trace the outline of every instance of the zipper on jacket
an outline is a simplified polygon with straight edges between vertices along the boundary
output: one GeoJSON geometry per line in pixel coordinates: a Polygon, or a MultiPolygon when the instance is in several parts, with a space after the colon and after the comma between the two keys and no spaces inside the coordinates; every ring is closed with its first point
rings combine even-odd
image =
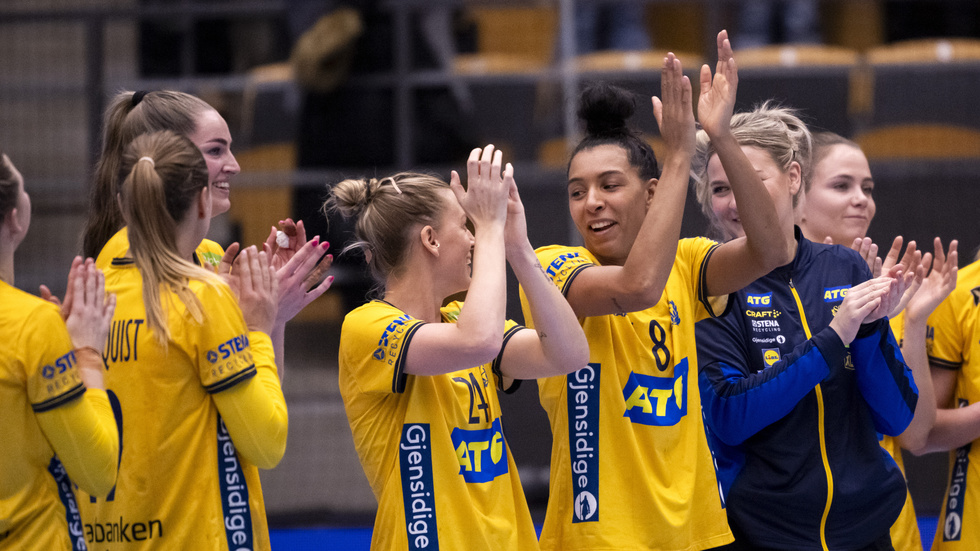
{"type": "MultiPolygon", "coordinates": [[[[820,536],[821,546],[824,551],[829,551],[826,539],[826,525],[832,503],[834,486],[833,476],[830,467],[826,445],[825,426],[824,420],[825,416],[821,385],[817,384],[815,388],[817,402],[819,443],[827,484],[827,497],[820,524],[820,536]]],[[[790,277],[788,284],[798,308],[802,325],[806,338],[810,340],[812,336],[801,300],[790,277]]]]}

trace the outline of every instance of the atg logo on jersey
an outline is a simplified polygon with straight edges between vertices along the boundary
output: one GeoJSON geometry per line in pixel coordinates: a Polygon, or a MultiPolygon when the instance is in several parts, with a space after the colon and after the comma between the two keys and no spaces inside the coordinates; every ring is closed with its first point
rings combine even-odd
{"type": "Polygon", "coordinates": [[[780,360],[780,353],[779,349],[762,349],[763,356],[763,360],[767,367],[770,367],[780,360]]]}
{"type": "Polygon", "coordinates": [[[499,416],[493,422],[490,428],[477,430],[468,430],[457,427],[453,429],[451,436],[460,466],[459,472],[467,483],[479,483],[492,481],[495,477],[508,473],[507,450],[499,416]]]}
{"type": "Polygon", "coordinates": [[[772,292],[762,294],[748,294],[746,298],[746,303],[750,306],[768,306],[772,304],[772,292]]]}
{"type": "Polygon", "coordinates": [[[675,426],[686,414],[688,358],[684,359],[674,366],[674,378],[658,377],[631,372],[623,391],[626,410],[623,417],[629,417],[633,423],[656,426],[675,426]]]}
{"type": "Polygon", "coordinates": [[[839,287],[830,287],[824,289],[823,298],[824,302],[835,302],[842,301],[846,297],[849,286],[841,286],[839,287]]]}

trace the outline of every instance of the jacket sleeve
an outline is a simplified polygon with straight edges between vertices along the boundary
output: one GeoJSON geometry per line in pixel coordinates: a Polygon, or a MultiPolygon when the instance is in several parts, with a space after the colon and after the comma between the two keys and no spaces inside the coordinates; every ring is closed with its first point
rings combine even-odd
{"type": "Polygon", "coordinates": [[[741,309],[736,307],[723,318],[701,320],[696,326],[699,367],[699,385],[705,421],[718,438],[729,445],[738,445],[761,430],[784,417],[818,384],[830,373],[829,365],[835,361],[842,361],[846,352],[842,342],[833,330],[827,329],[799,345],[768,368],[755,372],[748,356],[748,338],[737,318],[741,309]]]}
{"type": "Polygon", "coordinates": [[[905,363],[888,323],[887,319],[883,318],[861,328],[857,337],[849,346],[856,373],[859,391],[869,406],[876,430],[890,436],[896,436],[904,431],[912,420],[918,397],[918,391],[910,369],[905,363]]]}

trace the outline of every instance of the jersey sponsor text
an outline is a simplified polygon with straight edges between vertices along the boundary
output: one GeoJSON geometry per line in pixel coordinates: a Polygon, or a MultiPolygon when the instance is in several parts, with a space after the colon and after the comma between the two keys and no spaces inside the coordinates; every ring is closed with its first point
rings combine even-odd
{"type": "Polygon", "coordinates": [[[429,442],[430,428],[428,423],[404,424],[399,449],[402,490],[409,550],[438,550],[439,546],[435,507],[431,453],[429,442]]]}
{"type": "Polygon", "coordinates": [[[585,367],[567,375],[566,381],[570,447],[569,447],[573,486],[573,523],[598,521],[599,471],[599,405],[601,364],[591,363],[585,367]]]}
{"type": "Polygon", "coordinates": [[[674,378],[658,377],[631,372],[623,391],[623,395],[626,402],[624,417],[629,417],[632,422],[651,426],[674,426],[687,414],[686,406],[688,359],[685,358],[674,367],[674,378]]]}

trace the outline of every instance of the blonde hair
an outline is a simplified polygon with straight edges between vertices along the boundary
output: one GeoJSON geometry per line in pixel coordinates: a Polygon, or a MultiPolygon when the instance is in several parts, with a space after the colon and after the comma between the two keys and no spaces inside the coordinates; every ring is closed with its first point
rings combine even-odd
{"type": "Polygon", "coordinates": [[[93,177],[90,195],[90,207],[83,236],[83,252],[85,256],[96,257],[105,244],[124,224],[116,200],[120,182],[119,175],[124,148],[138,136],[144,133],[169,130],[186,137],[196,130],[198,115],[214,108],[193,95],[178,91],[162,90],[149,92],[123,91],[114,97],[104,116],[104,131],[102,151],[93,177]]]}
{"type": "MultiPolygon", "coordinates": [[[[810,179],[812,167],[811,154],[813,139],[806,125],[799,117],[796,110],[778,106],[767,101],[749,112],[735,114],[731,121],[731,133],[740,146],[751,146],[766,151],[778,167],[786,172],[794,161],[800,164],[802,184],[793,199],[794,207],[810,179]]],[[[705,131],[699,130],[696,136],[696,149],[692,164],[692,173],[695,193],[702,210],[713,226],[717,228],[717,223],[711,207],[711,191],[707,176],[707,165],[715,150],[705,131]]]]}
{"type": "Polygon", "coordinates": [[[410,250],[412,229],[418,224],[437,225],[445,203],[439,192],[443,189],[449,189],[449,184],[435,176],[419,173],[403,172],[381,179],[348,179],[335,184],[330,190],[330,196],[320,209],[325,216],[330,212],[337,212],[347,219],[355,219],[355,233],[356,241],[346,246],[344,252],[355,249],[363,250],[373,278],[382,290],[389,277],[398,272],[410,250]]]}
{"type": "MultiPolygon", "coordinates": [[[[812,150],[811,163],[814,168],[828,155],[832,147],[838,145],[845,145],[861,151],[861,147],[857,143],[838,134],[827,131],[813,133],[812,140],[812,150]]],[[[809,178],[805,183],[805,192],[809,191],[812,182],[809,178]]]]}
{"type": "Polygon", "coordinates": [[[204,311],[199,299],[189,287],[190,280],[194,279],[217,285],[220,281],[218,276],[181,257],[177,247],[177,225],[185,218],[201,191],[208,186],[208,170],[202,154],[189,139],[169,131],[140,135],[125,148],[121,161],[119,178],[123,182],[120,191],[121,211],[128,223],[130,250],[143,281],[143,296],[148,326],[158,341],[165,344],[170,337],[165,304],[161,304],[161,290],[168,290],[176,294],[196,322],[204,322],[204,311]]]}
{"type": "Polygon", "coordinates": [[[12,162],[6,154],[0,152],[0,223],[6,218],[16,206],[18,197],[18,185],[17,181],[14,177],[13,166],[12,162]]]}

